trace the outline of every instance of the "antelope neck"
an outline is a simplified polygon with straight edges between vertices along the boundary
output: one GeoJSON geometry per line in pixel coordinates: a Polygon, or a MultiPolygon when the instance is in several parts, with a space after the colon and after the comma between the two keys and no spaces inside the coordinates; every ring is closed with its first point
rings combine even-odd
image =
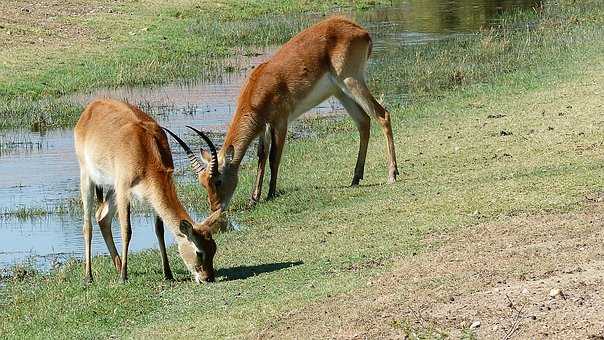
{"type": "Polygon", "coordinates": [[[252,141],[260,134],[265,124],[259,121],[258,116],[253,111],[245,112],[244,114],[244,110],[238,109],[231,122],[225,138],[224,143],[219,155],[219,159],[224,159],[228,146],[233,145],[234,149],[234,156],[231,163],[237,167],[239,167],[244,155],[252,141]]]}
{"type": "Polygon", "coordinates": [[[175,186],[171,178],[164,181],[158,181],[154,186],[153,184],[150,193],[151,197],[150,201],[157,214],[168,227],[172,230],[173,234],[177,236],[180,235],[179,227],[181,220],[186,220],[192,224],[194,224],[194,222],[185,210],[176,194],[175,186]]]}

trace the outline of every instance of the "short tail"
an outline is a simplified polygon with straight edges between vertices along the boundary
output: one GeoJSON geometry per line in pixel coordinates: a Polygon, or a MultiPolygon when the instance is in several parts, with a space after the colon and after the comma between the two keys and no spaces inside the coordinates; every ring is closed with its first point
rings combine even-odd
{"type": "Polygon", "coordinates": [[[98,202],[100,203],[104,201],[103,192],[103,191],[102,187],[99,186],[95,186],[95,190],[97,201],[98,202]]]}

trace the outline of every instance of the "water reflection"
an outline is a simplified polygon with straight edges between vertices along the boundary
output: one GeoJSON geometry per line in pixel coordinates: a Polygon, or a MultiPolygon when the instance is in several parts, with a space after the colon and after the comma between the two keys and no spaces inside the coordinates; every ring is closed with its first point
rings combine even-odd
{"type": "MultiPolygon", "coordinates": [[[[14,264],[28,262],[43,270],[50,269],[56,264],[64,262],[67,258],[82,256],[84,249],[84,243],[82,235],[82,220],[80,216],[47,215],[49,216],[26,219],[0,219],[0,268],[7,267],[14,264]]],[[[159,249],[154,229],[154,216],[134,214],[131,219],[133,234],[130,246],[130,251],[136,251],[151,248],[159,249]]],[[[97,224],[93,222],[93,230],[92,249],[94,255],[108,255],[107,249],[97,224]]],[[[114,219],[112,229],[116,247],[121,250],[120,230],[118,221],[114,219]]],[[[174,244],[174,236],[166,225],[165,234],[166,245],[174,244]]],[[[228,230],[235,231],[242,231],[242,226],[235,221],[229,220],[228,230]]],[[[207,216],[192,213],[192,219],[199,221],[203,220],[207,216]]]]}
{"type": "Polygon", "coordinates": [[[357,15],[359,21],[366,23],[370,28],[377,24],[382,28],[399,26],[404,27],[404,31],[410,32],[431,33],[474,32],[482,28],[496,24],[499,17],[503,12],[513,9],[528,9],[540,7],[541,1],[535,0],[406,0],[400,6],[393,8],[381,8],[357,15]]]}
{"type": "Polygon", "coordinates": [[[540,7],[541,1],[528,0],[409,0],[394,8],[389,7],[373,10],[356,15],[355,18],[369,30],[374,38],[374,50],[378,55],[382,49],[397,46],[424,44],[449,38],[458,35],[471,33],[497,24],[500,16],[503,12],[515,9],[528,9],[540,7]]]}
{"type": "MultiPolygon", "coordinates": [[[[240,89],[247,75],[254,67],[270,58],[277,48],[273,47],[260,50],[250,57],[240,57],[230,63],[238,65],[235,71],[222,75],[219,81],[211,82],[204,81],[168,84],[160,86],[140,87],[127,87],[95,90],[89,93],[75,95],[70,98],[77,103],[84,105],[95,98],[111,98],[125,100],[135,104],[156,117],[159,123],[170,128],[178,131],[186,125],[193,125],[207,130],[220,132],[225,131],[234,110],[240,89]]],[[[339,103],[331,99],[311,110],[311,114],[322,114],[331,112],[336,108],[340,108],[339,103]]]]}

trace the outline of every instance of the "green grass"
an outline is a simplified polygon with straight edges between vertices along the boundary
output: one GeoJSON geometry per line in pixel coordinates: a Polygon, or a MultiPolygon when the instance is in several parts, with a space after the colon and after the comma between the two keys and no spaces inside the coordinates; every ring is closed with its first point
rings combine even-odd
{"type": "MultiPolygon", "coordinates": [[[[604,138],[601,90],[604,72],[603,43],[594,37],[602,36],[601,1],[547,6],[542,14],[517,14],[508,23],[528,17],[536,21],[534,31],[489,31],[440,44],[396,49],[371,64],[372,87],[385,94],[385,102],[391,107],[401,176],[395,185],[386,185],[387,172],[384,140],[377,126],[373,127],[363,186],[349,189],[359,137],[349,119],[304,121],[315,132],[308,138],[288,142],[281,166],[279,186],[282,194],[273,201],[263,202],[250,211],[244,209],[252,183],[254,164],[246,164],[230,214],[244,225],[243,231],[217,235],[218,283],[200,286],[187,282],[163,283],[158,252],[153,250],[131,255],[129,283],[121,285],[108,257],[95,257],[93,269],[96,281],[88,287],[82,283],[82,264],[74,260],[49,275],[29,275],[5,280],[6,287],[0,289],[0,336],[17,338],[66,337],[189,337],[256,336],[290,310],[343,293],[365,288],[373,276],[387,272],[393,262],[427,250],[419,242],[429,231],[436,233],[518,215],[578,210],[586,206],[586,195],[603,189],[601,142],[604,138]],[[402,91],[409,93],[407,98],[396,97],[402,91]],[[453,77],[459,69],[463,77],[453,77]]],[[[204,192],[197,185],[183,183],[179,192],[189,206],[205,210],[204,192]]],[[[170,261],[180,281],[189,277],[173,248],[170,261]]]]}

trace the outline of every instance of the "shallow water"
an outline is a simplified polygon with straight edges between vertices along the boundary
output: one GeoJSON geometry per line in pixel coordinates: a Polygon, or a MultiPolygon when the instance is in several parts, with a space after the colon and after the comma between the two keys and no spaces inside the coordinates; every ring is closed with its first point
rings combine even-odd
{"type": "Polygon", "coordinates": [[[49,208],[69,197],[77,197],[79,190],[79,169],[73,149],[73,136],[71,130],[56,130],[43,133],[30,133],[22,131],[12,131],[0,132],[0,138],[7,140],[21,140],[26,136],[30,142],[36,145],[35,147],[16,147],[5,153],[0,155],[0,211],[14,210],[20,207],[40,207],[49,208]]]}
{"type": "MultiPolygon", "coordinates": [[[[14,211],[20,208],[35,207],[50,209],[78,196],[79,171],[73,148],[72,130],[57,130],[48,132],[10,131],[0,132],[0,212],[14,211]]],[[[96,97],[108,97],[128,100],[155,116],[161,125],[168,127],[189,141],[197,138],[183,127],[188,124],[205,130],[224,131],[234,109],[239,89],[251,67],[269,58],[275,48],[260,49],[258,55],[237,59],[235,71],[222,75],[218,81],[178,83],[155,87],[103,89],[91,93],[77,94],[70,97],[73,101],[83,104],[96,97]]],[[[372,33],[374,42],[373,49],[375,55],[392,46],[427,44],[461,34],[467,34],[496,23],[498,13],[513,8],[526,8],[534,6],[538,1],[493,0],[489,1],[455,1],[415,0],[402,2],[400,6],[374,10],[353,16],[372,33]]],[[[23,220],[11,218],[0,219],[0,267],[5,267],[23,261],[32,256],[36,265],[47,269],[56,260],[71,256],[80,256],[83,252],[83,242],[81,234],[81,221],[79,217],[53,216],[23,220]]],[[[135,216],[133,223],[133,251],[157,246],[153,226],[153,218],[144,216],[135,216]]],[[[340,104],[330,99],[312,111],[314,115],[325,115],[341,109],[340,104]]],[[[93,249],[96,254],[106,254],[106,249],[98,228],[94,226],[93,249]]],[[[180,151],[174,153],[176,168],[186,167],[186,161],[180,151]]],[[[119,241],[119,227],[114,222],[114,237],[119,241]]]]}
{"type": "MultiPolygon", "coordinates": [[[[0,232],[2,236],[0,240],[0,267],[30,261],[41,269],[50,269],[55,263],[64,261],[67,257],[82,256],[84,249],[84,243],[82,235],[82,221],[79,217],[51,215],[42,218],[26,219],[0,219],[0,232]]],[[[132,222],[133,235],[129,246],[132,251],[140,250],[152,247],[158,249],[158,244],[154,230],[154,217],[132,215],[132,222]]],[[[93,229],[92,250],[95,255],[108,253],[99,228],[95,225],[93,229]]],[[[115,243],[119,250],[121,246],[119,224],[115,222],[112,227],[115,243]]],[[[166,229],[166,242],[173,243],[173,235],[166,229]]]]}

